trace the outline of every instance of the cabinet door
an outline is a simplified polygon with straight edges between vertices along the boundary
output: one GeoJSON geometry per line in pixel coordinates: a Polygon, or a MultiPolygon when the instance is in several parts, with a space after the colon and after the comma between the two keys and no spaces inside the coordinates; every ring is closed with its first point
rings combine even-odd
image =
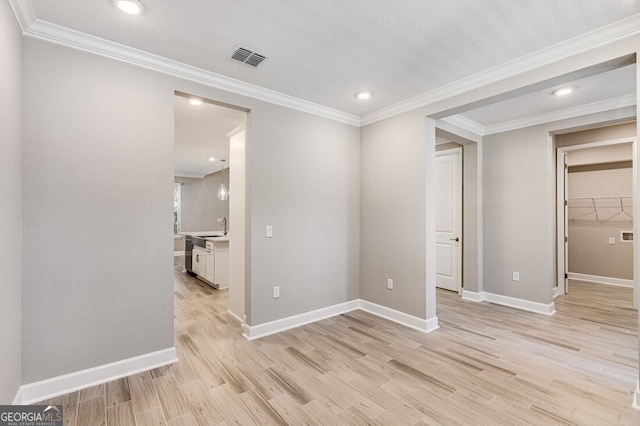
{"type": "Polygon", "coordinates": [[[193,247],[193,260],[192,262],[193,272],[200,276],[204,277],[205,273],[205,254],[206,254],[204,249],[200,247],[193,247]]]}
{"type": "Polygon", "coordinates": [[[214,279],[215,273],[214,251],[211,249],[207,249],[205,256],[205,279],[211,283],[215,283],[214,279]]]}
{"type": "Polygon", "coordinates": [[[219,286],[219,288],[229,288],[229,277],[228,279],[229,271],[229,242],[216,242],[215,247],[215,281],[219,286]]]}

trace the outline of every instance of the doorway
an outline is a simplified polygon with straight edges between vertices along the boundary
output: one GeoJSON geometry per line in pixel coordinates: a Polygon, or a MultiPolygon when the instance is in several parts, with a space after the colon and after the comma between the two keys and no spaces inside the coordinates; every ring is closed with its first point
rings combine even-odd
{"type": "Polygon", "coordinates": [[[193,282],[220,290],[228,289],[228,313],[242,325],[245,315],[244,244],[246,223],[245,206],[246,169],[245,164],[246,128],[249,110],[178,91],[174,95],[175,115],[175,155],[174,182],[181,187],[179,203],[174,200],[174,213],[178,203],[180,224],[174,223],[174,255],[185,253],[184,267],[201,280],[193,282]],[[188,259],[190,252],[185,240],[185,234],[203,237],[206,241],[206,247],[199,256],[205,267],[189,268],[188,259]]]}
{"type": "Polygon", "coordinates": [[[569,293],[571,282],[579,281],[632,288],[635,302],[634,266],[634,224],[633,201],[635,193],[635,183],[633,178],[635,171],[634,157],[636,138],[632,137],[597,141],[581,143],[579,138],[586,132],[578,132],[576,138],[570,134],[557,136],[557,180],[558,210],[557,214],[558,244],[558,270],[557,285],[554,289],[554,297],[569,293]],[[574,144],[565,144],[573,139],[574,144]]]}
{"type": "Polygon", "coordinates": [[[463,176],[462,157],[462,147],[455,147],[436,152],[436,287],[460,293],[462,286],[462,181],[463,176]]]}

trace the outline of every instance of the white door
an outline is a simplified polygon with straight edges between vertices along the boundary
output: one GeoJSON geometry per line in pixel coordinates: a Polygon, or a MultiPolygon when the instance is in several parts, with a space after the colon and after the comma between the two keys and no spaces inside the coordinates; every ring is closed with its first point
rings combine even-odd
{"type": "Polygon", "coordinates": [[[436,287],[459,292],[461,291],[462,231],[462,148],[454,148],[454,149],[436,152],[436,287]]]}

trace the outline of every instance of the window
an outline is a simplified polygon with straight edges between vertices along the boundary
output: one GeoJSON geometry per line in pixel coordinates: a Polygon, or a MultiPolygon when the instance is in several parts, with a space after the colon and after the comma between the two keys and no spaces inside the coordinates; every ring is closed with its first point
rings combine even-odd
{"type": "Polygon", "coordinates": [[[174,235],[178,235],[181,230],[181,189],[182,183],[174,183],[174,235]]]}

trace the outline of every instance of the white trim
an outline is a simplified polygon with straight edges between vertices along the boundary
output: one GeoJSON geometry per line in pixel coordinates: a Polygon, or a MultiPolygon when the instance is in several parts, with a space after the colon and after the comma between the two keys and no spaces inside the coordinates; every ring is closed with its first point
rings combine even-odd
{"type": "Polygon", "coordinates": [[[24,35],[30,37],[109,58],[220,89],[356,126],[363,126],[461,94],[478,87],[485,86],[553,63],[640,33],[640,14],[636,14],[598,29],[515,59],[487,70],[426,92],[414,97],[365,115],[361,117],[251,84],[202,69],[191,66],[137,49],[37,19],[30,0],[8,0],[14,15],[24,35]]]}
{"type": "Polygon", "coordinates": [[[342,303],[335,305],[296,315],[253,326],[245,325],[244,337],[250,340],[252,340],[294,328],[358,309],[359,307],[359,302],[357,299],[352,301],[342,303]]]}
{"type": "Polygon", "coordinates": [[[226,137],[230,139],[231,138],[242,131],[246,130],[246,123],[244,123],[242,124],[230,131],[226,134],[226,137]]]}
{"type": "Polygon", "coordinates": [[[181,251],[174,251],[173,253],[174,257],[177,256],[183,256],[185,255],[185,251],[183,250],[181,251]]]}
{"type": "Polygon", "coordinates": [[[632,403],[632,407],[636,409],[640,410],[640,380],[638,380],[637,385],[637,387],[634,393],[634,397],[632,403]]]}
{"type": "Polygon", "coordinates": [[[331,119],[337,121],[356,126],[360,126],[360,120],[358,116],[327,107],[308,101],[248,83],[160,56],[61,26],[37,18],[29,23],[28,19],[22,16],[23,8],[18,8],[13,10],[18,15],[17,19],[29,25],[22,29],[25,36],[112,59],[159,72],[176,77],[263,101],[331,119]]]}
{"type": "MultiPolygon", "coordinates": [[[[459,114],[455,114],[438,120],[438,124],[445,123],[456,127],[465,131],[469,132],[474,135],[478,135],[478,138],[472,139],[477,142],[483,136],[486,134],[486,127],[459,114]]],[[[438,128],[443,128],[443,126],[439,125],[438,128]]]]}
{"type": "Polygon", "coordinates": [[[439,122],[444,122],[480,136],[490,135],[524,128],[546,123],[579,117],[611,111],[623,108],[635,106],[637,101],[635,93],[623,96],[596,102],[537,115],[500,123],[494,125],[484,126],[459,114],[441,119],[439,122]]]}
{"type": "Polygon", "coordinates": [[[519,129],[550,122],[563,120],[593,114],[609,111],[636,105],[636,97],[634,93],[616,98],[591,103],[538,115],[537,115],[484,127],[484,135],[489,135],[519,129]]]}
{"type": "Polygon", "coordinates": [[[10,6],[14,14],[14,16],[22,32],[25,33],[29,27],[36,19],[35,12],[32,5],[31,1],[12,0],[8,0],[10,6]]]}
{"type": "Polygon", "coordinates": [[[616,286],[634,288],[634,280],[616,278],[610,277],[597,276],[593,275],[569,272],[568,274],[568,278],[574,280],[591,282],[601,284],[616,286]]]}
{"type": "Polygon", "coordinates": [[[515,59],[482,72],[434,89],[404,101],[365,115],[361,117],[361,126],[366,125],[443,100],[462,94],[476,88],[485,86],[533,70],[542,68],[553,63],[640,33],[640,14],[634,14],[627,18],[554,45],[515,59]]]}
{"type": "Polygon", "coordinates": [[[461,299],[466,300],[474,302],[481,302],[485,300],[484,297],[483,292],[475,292],[469,291],[462,289],[461,299]]]}
{"type": "Polygon", "coordinates": [[[14,404],[29,404],[55,397],[131,375],[170,364],[175,363],[177,359],[175,347],[165,349],[83,370],[55,377],[21,386],[14,400],[14,404]]]}
{"type": "Polygon", "coordinates": [[[230,310],[227,310],[227,312],[232,319],[233,320],[238,324],[242,326],[244,326],[244,322],[242,318],[237,315],[230,310]]]}
{"type": "Polygon", "coordinates": [[[500,305],[536,313],[547,315],[551,315],[555,314],[555,304],[553,303],[546,304],[497,294],[485,292],[472,292],[463,290],[462,299],[477,302],[489,302],[500,305]]]}
{"type": "Polygon", "coordinates": [[[19,387],[17,392],[12,402],[12,405],[22,405],[23,397],[23,390],[22,386],[20,387],[19,387]]]}
{"type": "MultiPolygon", "coordinates": [[[[264,337],[304,325],[349,312],[356,310],[361,310],[397,323],[404,326],[424,332],[430,332],[439,328],[437,316],[427,319],[420,318],[393,309],[360,299],[351,301],[308,312],[253,326],[243,323],[244,332],[243,335],[247,340],[252,340],[264,337]]],[[[230,312],[231,316],[237,317],[230,312]]]]}
{"type": "Polygon", "coordinates": [[[411,328],[424,332],[430,332],[439,328],[438,322],[438,318],[434,317],[427,319],[420,318],[391,308],[360,299],[360,309],[364,311],[386,319],[405,326],[411,328]]]}

